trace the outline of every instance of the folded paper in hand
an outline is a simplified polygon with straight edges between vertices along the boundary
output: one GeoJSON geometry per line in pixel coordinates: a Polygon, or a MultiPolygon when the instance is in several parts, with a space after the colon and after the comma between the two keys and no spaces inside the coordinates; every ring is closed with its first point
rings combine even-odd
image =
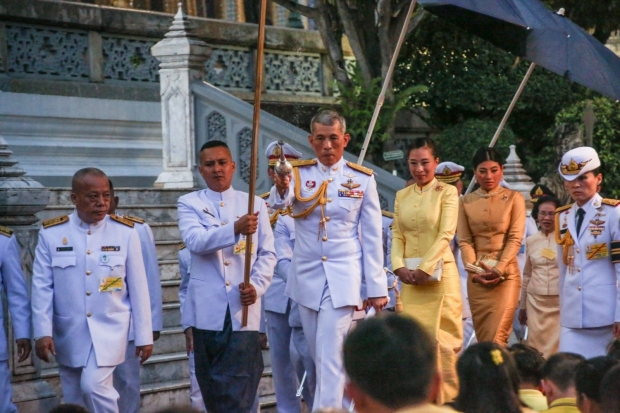
{"type": "MultiPolygon", "coordinates": [[[[438,262],[433,274],[432,273],[429,278],[429,281],[437,281],[437,282],[441,281],[442,274],[443,270],[443,258],[438,262]]],[[[423,258],[405,258],[404,261],[406,267],[410,270],[414,270],[419,269],[419,266],[423,258]]]]}
{"type": "Polygon", "coordinates": [[[473,264],[469,264],[469,263],[465,265],[465,270],[479,274],[487,272],[482,267],[479,263],[483,263],[487,266],[493,268],[498,264],[498,260],[495,259],[488,256],[483,255],[473,264]]]}

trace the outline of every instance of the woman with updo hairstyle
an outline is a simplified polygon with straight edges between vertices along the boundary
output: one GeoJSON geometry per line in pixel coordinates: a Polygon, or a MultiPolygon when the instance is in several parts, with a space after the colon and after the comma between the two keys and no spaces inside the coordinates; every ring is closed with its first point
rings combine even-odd
{"type": "Polygon", "coordinates": [[[489,342],[479,342],[468,347],[460,357],[457,364],[457,372],[460,386],[458,395],[453,406],[457,411],[465,413],[533,413],[534,411],[522,405],[519,399],[519,377],[515,362],[510,354],[500,344],[489,342]]]}
{"type": "Polygon", "coordinates": [[[521,278],[517,260],[525,227],[525,202],[523,196],[518,192],[503,188],[500,184],[503,178],[504,159],[495,148],[479,148],[473,157],[474,177],[480,186],[477,190],[460,198],[458,225],[459,246],[464,266],[469,274],[467,284],[469,300],[476,337],[479,342],[490,341],[506,346],[511,333],[514,316],[518,306],[521,283],[521,278]]]}
{"type": "Polygon", "coordinates": [[[462,346],[462,316],[459,273],[449,243],[454,238],[458,216],[458,196],[456,187],[438,182],[435,173],[439,160],[435,142],[428,138],[418,138],[413,141],[408,153],[408,166],[415,183],[397,192],[395,202],[392,238],[391,258],[394,272],[403,283],[401,294],[404,315],[409,316],[419,321],[437,344],[438,369],[443,377],[442,389],[436,401],[440,404],[453,400],[459,390],[455,370],[458,352],[462,346]],[[442,273],[439,281],[431,280],[431,276],[438,271],[442,273]]]}

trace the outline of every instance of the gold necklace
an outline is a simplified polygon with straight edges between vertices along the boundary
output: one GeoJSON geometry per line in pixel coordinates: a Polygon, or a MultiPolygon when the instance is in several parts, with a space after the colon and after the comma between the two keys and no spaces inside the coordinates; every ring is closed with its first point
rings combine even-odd
{"type": "Polygon", "coordinates": [[[428,191],[434,187],[437,182],[438,181],[435,181],[425,189],[422,189],[418,190],[418,185],[416,184],[414,184],[414,189],[413,187],[415,193],[421,194],[428,191]]]}
{"type": "Polygon", "coordinates": [[[474,192],[479,196],[486,198],[489,198],[494,196],[500,192],[501,190],[501,186],[499,189],[494,192],[488,193],[484,193],[479,189],[474,192]]]}

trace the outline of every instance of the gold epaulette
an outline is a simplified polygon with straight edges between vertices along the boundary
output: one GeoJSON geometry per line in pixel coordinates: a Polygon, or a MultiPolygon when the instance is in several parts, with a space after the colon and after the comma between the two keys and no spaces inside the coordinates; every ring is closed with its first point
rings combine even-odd
{"type": "Polygon", "coordinates": [[[69,221],[69,216],[67,215],[62,215],[64,216],[60,216],[43,221],[42,220],[42,225],[44,229],[46,229],[53,226],[59,225],[65,223],[69,221]]]}
{"type": "MultiPolygon", "coordinates": [[[[572,207],[573,204],[572,203],[570,204],[556,208],[555,212],[556,214],[564,211],[572,207]]],[[[557,227],[556,228],[557,230],[557,227]]]]}
{"type": "Polygon", "coordinates": [[[295,167],[301,167],[315,165],[317,164],[317,160],[315,159],[311,159],[307,160],[296,160],[290,161],[292,166],[295,167]]]}
{"type": "Polygon", "coordinates": [[[3,236],[11,237],[13,233],[13,230],[7,227],[1,226],[0,227],[0,234],[5,235],[3,236]]]}
{"type": "Polygon", "coordinates": [[[620,200],[610,199],[606,198],[602,198],[602,203],[608,205],[616,207],[616,206],[620,205],[620,200]]]}
{"type": "Polygon", "coordinates": [[[123,218],[118,216],[114,214],[110,214],[110,218],[115,221],[130,227],[133,228],[134,226],[134,222],[128,219],[123,218]]]}
{"type": "Polygon", "coordinates": [[[371,176],[373,175],[373,170],[369,168],[363,166],[352,162],[347,162],[347,166],[348,166],[353,169],[368,175],[371,176]]]}
{"type": "Polygon", "coordinates": [[[265,200],[269,197],[270,193],[271,192],[267,192],[258,196],[263,199],[264,200],[265,200]]]}
{"type": "Polygon", "coordinates": [[[394,214],[393,213],[388,211],[383,210],[381,211],[383,216],[386,217],[393,219],[394,218],[394,214]]]}
{"type": "Polygon", "coordinates": [[[179,250],[182,250],[186,248],[186,244],[185,243],[181,243],[179,247],[179,250]]]}
{"type": "Polygon", "coordinates": [[[131,221],[135,223],[144,224],[145,222],[145,220],[138,217],[131,216],[129,215],[125,215],[124,218],[131,221]]]}

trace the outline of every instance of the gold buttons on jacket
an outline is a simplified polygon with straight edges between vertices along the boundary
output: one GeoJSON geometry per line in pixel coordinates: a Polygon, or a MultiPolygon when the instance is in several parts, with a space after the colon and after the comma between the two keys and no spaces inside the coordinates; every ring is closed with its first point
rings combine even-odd
{"type": "Polygon", "coordinates": [[[91,235],[92,233],[91,229],[90,231],[89,229],[87,232],[88,235],[91,235]]]}
{"type": "Polygon", "coordinates": [[[90,255],[91,254],[91,250],[87,250],[87,254],[90,255]]]}
{"type": "Polygon", "coordinates": [[[326,200],[328,203],[332,202],[332,199],[331,198],[327,198],[326,200]]]}
{"type": "Polygon", "coordinates": [[[580,287],[579,285],[578,290],[581,291],[582,289],[581,285],[580,287]]]}
{"type": "Polygon", "coordinates": [[[86,273],[87,277],[89,275],[91,275],[91,271],[89,270],[87,270],[86,273]]]}
{"type": "Polygon", "coordinates": [[[577,268],[577,272],[581,272],[581,269],[579,268],[577,268]]]}
{"type": "Polygon", "coordinates": [[[89,296],[91,295],[91,292],[90,291],[86,291],[86,295],[89,296]]]}
{"type": "Polygon", "coordinates": [[[575,252],[578,253],[581,251],[578,249],[576,249],[575,252]]]}
{"type": "Polygon", "coordinates": [[[230,262],[228,261],[227,260],[224,264],[225,266],[229,266],[230,262]]]}
{"type": "Polygon", "coordinates": [[[228,223],[226,221],[222,221],[221,224],[221,225],[225,225],[228,223]]]}
{"type": "Polygon", "coordinates": [[[324,256],[320,259],[324,262],[327,261],[327,257],[325,256],[324,256]]]}
{"type": "Polygon", "coordinates": [[[89,312],[85,315],[87,315],[87,317],[91,317],[92,313],[91,315],[91,312],[89,312]]]}
{"type": "Polygon", "coordinates": [[[228,281],[226,281],[225,285],[228,286],[230,286],[230,282],[228,281]]]}
{"type": "Polygon", "coordinates": [[[328,181],[330,184],[333,180],[333,178],[328,178],[327,182],[328,181]]]}
{"type": "Polygon", "coordinates": [[[224,202],[220,202],[220,204],[218,204],[222,207],[226,205],[225,204],[224,202]]]}

